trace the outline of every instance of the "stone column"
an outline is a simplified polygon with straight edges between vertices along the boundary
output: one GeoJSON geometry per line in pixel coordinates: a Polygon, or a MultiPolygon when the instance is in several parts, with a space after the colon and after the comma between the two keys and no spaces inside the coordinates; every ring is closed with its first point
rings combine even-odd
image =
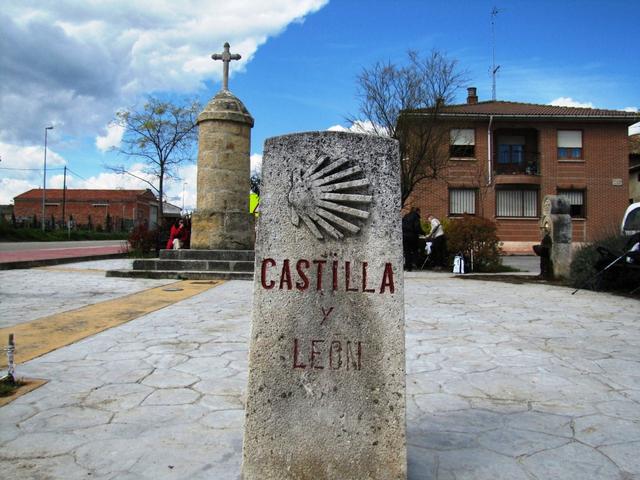
{"type": "Polygon", "coordinates": [[[239,99],[227,90],[221,90],[209,103],[198,118],[199,132],[197,187],[197,207],[192,218],[191,248],[203,250],[236,250],[253,249],[255,236],[253,215],[249,214],[250,170],[250,136],[254,121],[249,112],[239,99]]]}
{"type": "Polygon", "coordinates": [[[570,206],[565,197],[554,195],[548,195],[544,197],[543,206],[543,214],[541,220],[541,228],[543,235],[549,235],[551,242],[550,253],[549,253],[554,278],[568,278],[570,274],[570,269],[572,257],[572,226],[570,212],[570,206]]]}

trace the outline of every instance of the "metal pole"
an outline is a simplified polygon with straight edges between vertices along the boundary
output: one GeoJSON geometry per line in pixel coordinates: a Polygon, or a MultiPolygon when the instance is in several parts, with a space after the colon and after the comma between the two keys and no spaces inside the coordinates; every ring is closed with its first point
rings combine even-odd
{"type": "Polygon", "coordinates": [[[46,191],[46,168],[47,146],[47,138],[48,130],[53,129],[53,126],[45,127],[45,133],[44,156],[43,181],[42,206],[42,216],[41,221],[42,231],[45,232],[45,213],[46,191]]]}
{"type": "Polygon", "coordinates": [[[182,199],[182,212],[184,215],[185,205],[185,187],[187,183],[188,182],[184,182],[183,184],[182,199]]]}
{"type": "Polygon", "coordinates": [[[15,370],[14,355],[15,349],[14,334],[10,332],[7,350],[8,370],[8,375],[9,381],[15,384],[16,379],[15,376],[15,370]]]}
{"type": "Polygon", "coordinates": [[[66,207],[66,176],[67,168],[65,164],[64,169],[63,192],[62,209],[62,217],[63,227],[64,229],[64,224],[67,223],[66,216],[65,217],[66,207]]]}

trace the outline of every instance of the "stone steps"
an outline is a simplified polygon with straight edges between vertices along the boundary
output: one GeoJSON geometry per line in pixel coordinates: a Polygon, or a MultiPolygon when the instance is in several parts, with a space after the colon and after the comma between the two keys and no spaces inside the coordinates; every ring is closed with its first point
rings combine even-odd
{"type": "Polygon", "coordinates": [[[228,279],[249,280],[253,279],[255,252],[251,250],[161,250],[159,258],[134,260],[132,270],[114,270],[106,272],[106,276],[113,277],[168,279],[228,279]]]}
{"type": "Polygon", "coordinates": [[[175,270],[198,271],[220,271],[243,272],[253,272],[254,266],[254,261],[236,260],[166,260],[161,258],[159,259],[151,259],[135,260],[133,263],[133,270],[157,270],[168,271],[175,270]]]}
{"type": "Polygon", "coordinates": [[[184,249],[182,250],[160,250],[159,260],[225,260],[248,261],[254,262],[255,252],[252,250],[194,250],[184,249]]]}

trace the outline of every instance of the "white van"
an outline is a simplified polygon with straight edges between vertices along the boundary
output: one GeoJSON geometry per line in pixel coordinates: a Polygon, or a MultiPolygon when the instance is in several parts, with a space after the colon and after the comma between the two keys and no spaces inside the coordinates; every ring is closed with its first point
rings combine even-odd
{"type": "Polygon", "coordinates": [[[633,235],[636,233],[640,232],[640,202],[630,204],[624,215],[621,226],[621,234],[629,236],[633,235]]]}

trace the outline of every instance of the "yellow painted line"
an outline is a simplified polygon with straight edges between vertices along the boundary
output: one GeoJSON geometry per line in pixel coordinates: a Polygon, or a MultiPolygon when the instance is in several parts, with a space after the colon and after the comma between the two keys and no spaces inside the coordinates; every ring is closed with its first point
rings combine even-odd
{"type": "MultiPolygon", "coordinates": [[[[223,281],[200,281],[188,280],[173,283],[70,311],[45,317],[26,323],[0,329],[0,339],[5,339],[13,332],[16,344],[15,359],[16,363],[22,363],[100,332],[127,322],[203,292],[223,283],[223,281]]],[[[0,358],[0,369],[7,366],[6,355],[0,358]]]]}

